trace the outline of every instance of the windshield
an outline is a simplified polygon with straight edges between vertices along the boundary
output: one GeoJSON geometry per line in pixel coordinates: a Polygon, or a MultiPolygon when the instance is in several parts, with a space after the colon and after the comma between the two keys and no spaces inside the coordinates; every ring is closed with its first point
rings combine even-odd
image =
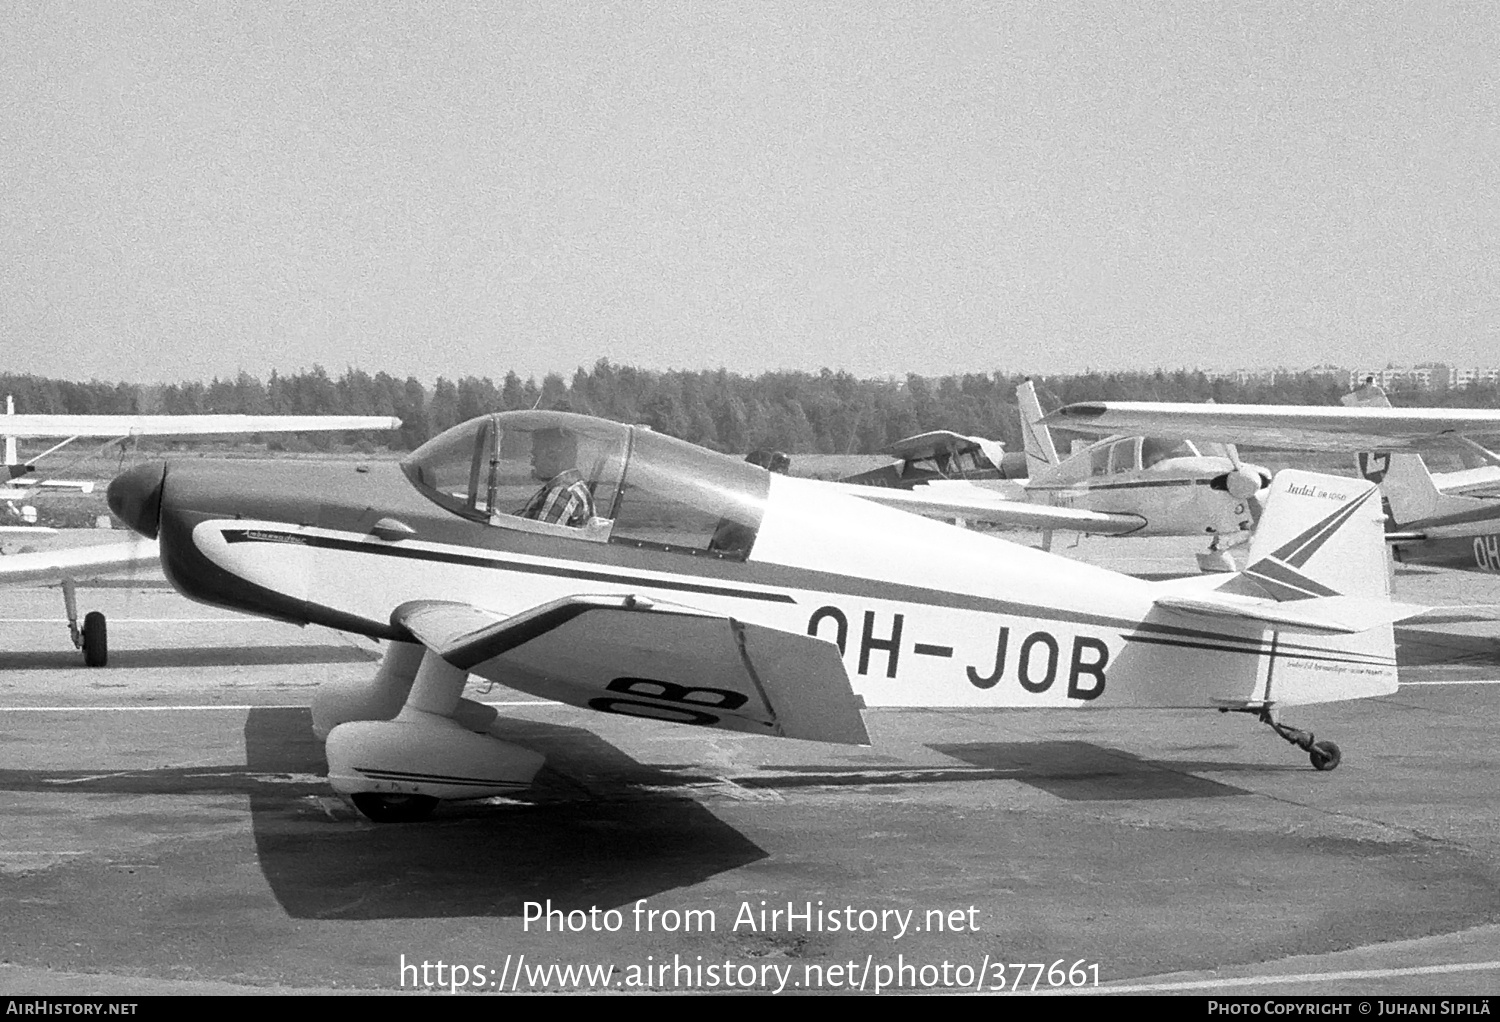
{"type": "Polygon", "coordinates": [[[759,528],[769,487],[769,473],[757,466],[636,427],[560,412],[510,412],[484,416],[456,426],[428,442],[401,463],[404,473],[425,496],[454,514],[493,526],[723,558],[744,559],[749,553],[759,528]]]}
{"type": "Polygon", "coordinates": [[[1143,468],[1150,468],[1159,462],[1169,459],[1197,457],[1199,453],[1189,441],[1166,438],[1157,438],[1147,437],[1142,441],[1141,458],[1143,468]]]}

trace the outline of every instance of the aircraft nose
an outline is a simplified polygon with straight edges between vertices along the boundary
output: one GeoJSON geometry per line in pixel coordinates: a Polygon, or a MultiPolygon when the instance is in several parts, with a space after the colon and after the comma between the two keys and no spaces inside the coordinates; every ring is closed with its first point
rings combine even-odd
{"type": "Polygon", "coordinates": [[[1241,500],[1248,499],[1264,487],[1262,473],[1253,469],[1249,466],[1241,465],[1227,473],[1214,479],[1210,484],[1211,488],[1227,491],[1232,497],[1241,500]]]}
{"type": "Polygon", "coordinates": [[[109,485],[107,492],[108,505],[113,513],[135,531],[148,538],[157,538],[162,496],[167,464],[159,461],[139,465],[117,476],[109,485]]]}

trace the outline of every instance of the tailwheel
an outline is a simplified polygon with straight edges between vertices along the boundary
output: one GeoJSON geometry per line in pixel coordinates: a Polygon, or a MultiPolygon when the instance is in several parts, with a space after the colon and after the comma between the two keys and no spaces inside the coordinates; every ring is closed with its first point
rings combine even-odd
{"type": "Polygon", "coordinates": [[[1336,768],[1341,761],[1341,751],[1337,745],[1330,741],[1317,741],[1313,733],[1290,727],[1275,720],[1270,707],[1265,707],[1259,711],[1258,716],[1261,721],[1269,726],[1283,739],[1307,752],[1312,766],[1319,771],[1330,771],[1336,768]]]}
{"type": "Polygon", "coordinates": [[[106,618],[102,612],[90,611],[84,618],[81,633],[81,647],[87,667],[102,667],[107,663],[108,655],[106,618]]]}
{"type": "Polygon", "coordinates": [[[1320,771],[1330,771],[1336,768],[1341,760],[1341,752],[1338,746],[1330,741],[1322,741],[1314,744],[1309,751],[1309,758],[1314,768],[1320,771]]]}
{"type": "Polygon", "coordinates": [[[364,792],[351,795],[351,800],[359,811],[374,822],[386,823],[417,822],[427,819],[440,801],[436,797],[414,794],[364,792]]]}

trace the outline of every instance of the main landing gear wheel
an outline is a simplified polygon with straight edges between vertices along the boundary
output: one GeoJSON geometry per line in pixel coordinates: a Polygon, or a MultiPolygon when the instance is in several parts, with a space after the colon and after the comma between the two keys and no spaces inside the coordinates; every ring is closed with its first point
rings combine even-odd
{"type": "Polygon", "coordinates": [[[81,637],[81,647],[87,667],[101,667],[106,665],[108,656],[106,617],[102,612],[91,611],[84,618],[81,637]]]}
{"type": "Polygon", "coordinates": [[[424,795],[368,792],[351,795],[351,800],[357,809],[374,822],[386,823],[407,822],[418,822],[429,817],[439,802],[438,798],[424,795]]]}
{"type": "Polygon", "coordinates": [[[1330,771],[1336,768],[1341,760],[1341,752],[1338,746],[1330,741],[1315,742],[1309,751],[1309,756],[1312,766],[1319,771],[1330,771]]]}

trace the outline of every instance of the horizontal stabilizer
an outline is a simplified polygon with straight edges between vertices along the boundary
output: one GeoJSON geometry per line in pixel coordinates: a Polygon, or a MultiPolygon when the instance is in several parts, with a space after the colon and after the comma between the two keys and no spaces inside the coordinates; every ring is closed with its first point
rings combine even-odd
{"type": "Polygon", "coordinates": [[[1155,600],[1156,606],[1185,614],[1253,621],[1275,628],[1329,634],[1354,634],[1427,612],[1428,607],[1396,603],[1384,599],[1341,596],[1282,603],[1204,595],[1200,596],[1168,595],[1155,600]]]}
{"type": "Polygon", "coordinates": [[[398,606],[391,620],[456,667],[540,697],[604,712],[760,734],[850,744],[870,743],[839,649],[828,641],[666,603],[628,596],[578,596],[563,598],[506,618],[460,602],[416,601],[398,606]]]}

